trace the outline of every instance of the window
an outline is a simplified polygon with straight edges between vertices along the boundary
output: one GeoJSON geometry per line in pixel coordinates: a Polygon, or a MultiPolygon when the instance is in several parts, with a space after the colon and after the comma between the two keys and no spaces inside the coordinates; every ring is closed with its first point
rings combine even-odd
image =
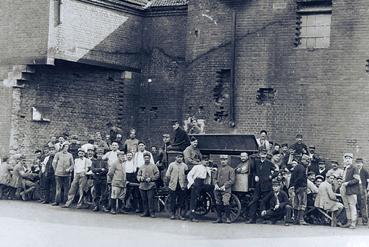
{"type": "Polygon", "coordinates": [[[297,39],[296,46],[299,48],[328,48],[330,44],[331,15],[332,15],[331,5],[327,6],[300,6],[297,13],[298,17],[297,28],[297,39]]]}

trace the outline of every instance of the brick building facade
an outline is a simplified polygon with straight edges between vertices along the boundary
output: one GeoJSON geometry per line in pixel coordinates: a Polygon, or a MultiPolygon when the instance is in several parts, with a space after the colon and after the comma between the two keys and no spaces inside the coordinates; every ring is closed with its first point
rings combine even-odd
{"type": "Polygon", "coordinates": [[[364,113],[369,109],[367,64],[369,49],[367,39],[369,31],[368,2],[363,0],[264,0],[258,1],[224,0],[154,0],[150,1],[142,0],[35,0],[31,1],[5,0],[0,3],[0,15],[5,17],[0,24],[0,45],[0,77],[4,82],[0,89],[0,153],[13,149],[29,153],[44,143],[50,136],[64,133],[77,134],[85,141],[91,132],[104,131],[108,122],[116,124],[126,130],[131,127],[137,128],[139,137],[151,145],[160,144],[160,134],[171,131],[169,120],[195,116],[206,120],[206,133],[257,133],[262,129],[268,129],[271,139],[280,142],[293,142],[295,134],[302,133],[308,144],[314,144],[323,156],[340,160],[343,152],[348,151],[369,159],[369,135],[365,131],[369,116],[364,113]],[[37,109],[47,121],[32,121],[32,108],[37,109]]]}

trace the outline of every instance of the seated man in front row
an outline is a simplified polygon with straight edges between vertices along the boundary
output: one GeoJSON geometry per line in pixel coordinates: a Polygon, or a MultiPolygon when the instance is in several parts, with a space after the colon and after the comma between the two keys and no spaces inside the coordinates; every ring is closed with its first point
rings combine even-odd
{"type": "Polygon", "coordinates": [[[336,194],[333,190],[333,185],[336,178],[334,174],[331,174],[326,180],[320,184],[315,202],[315,207],[321,208],[330,212],[333,212],[332,222],[331,226],[336,226],[337,224],[336,220],[337,216],[341,213],[344,207],[342,203],[338,202],[338,200],[336,196],[336,194]]]}
{"type": "Polygon", "coordinates": [[[274,224],[279,220],[284,219],[285,225],[288,226],[291,221],[292,209],[287,195],[281,188],[279,181],[273,181],[272,188],[274,189],[262,200],[261,209],[261,215],[264,220],[271,220],[272,224],[274,224]],[[266,208],[266,205],[269,205],[269,209],[266,208]]]}

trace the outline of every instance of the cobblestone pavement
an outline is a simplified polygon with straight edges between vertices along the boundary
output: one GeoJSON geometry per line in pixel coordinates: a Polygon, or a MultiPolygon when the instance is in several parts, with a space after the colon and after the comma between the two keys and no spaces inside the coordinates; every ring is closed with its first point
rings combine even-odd
{"type": "Polygon", "coordinates": [[[266,246],[270,247],[281,246],[294,246],[298,247],[307,246],[311,247],[320,246],[328,247],[333,246],[361,247],[369,246],[369,231],[368,227],[360,226],[354,230],[335,228],[324,226],[292,226],[286,227],[282,225],[247,225],[241,222],[229,225],[221,224],[212,224],[209,219],[199,223],[193,223],[185,221],[172,221],[163,215],[155,219],[138,217],[137,215],[113,215],[102,213],[94,213],[89,210],[65,209],[48,205],[42,205],[35,202],[9,201],[0,201],[0,246],[35,246],[40,247],[53,246],[57,247],[82,246],[92,247],[97,246],[122,246],[126,245],[135,246],[199,246],[266,246]]]}

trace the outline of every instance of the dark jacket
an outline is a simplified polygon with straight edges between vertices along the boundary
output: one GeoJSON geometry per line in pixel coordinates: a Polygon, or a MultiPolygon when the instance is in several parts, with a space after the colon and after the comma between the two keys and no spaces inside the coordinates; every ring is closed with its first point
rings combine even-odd
{"type": "Polygon", "coordinates": [[[350,166],[346,168],[346,175],[343,182],[348,182],[347,186],[346,187],[346,195],[348,195],[359,194],[360,192],[359,181],[360,177],[358,168],[353,166],[354,165],[350,165],[350,166]]]}
{"type": "Polygon", "coordinates": [[[54,177],[55,172],[52,164],[53,163],[54,155],[50,155],[48,161],[45,166],[45,174],[43,174],[47,177],[54,177]]]}
{"type": "MultiPolygon", "coordinates": [[[[269,205],[269,209],[273,209],[274,209],[275,205],[277,205],[277,201],[273,191],[271,191],[262,201],[261,206],[261,210],[268,210],[268,208],[265,207],[268,205],[269,205]]],[[[278,195],[279,204],[281,209],[285,207],[285,206],[289,204],[289,199],[287,195],[284,191],[280,190],[279,194],[278,195]]]]}
{"type": "Polygon", "coordinates": [[[254,174],[253,172],[254,177],[257,176],[259,177],[259,181],[256,183],[259,188],[261,192],[265,192],[273,190],[272,189],[272,179],[278,175],[278,174],[279,173],[275,172],[274,173],[275,167],[271,161],[267,160],[267,159],[262,162],[261,159],[255,159],[253,166],[254,174]]]}
{"type": "Polygon", "coordinates": [[[219,186],[220,187],[225,186],[225,190],[230,193],[231,191],[231,186],[234,184],[235,180],[235,173],[233,168],[228,165],[224,167],[220,165],[218,168],[217,173],[216,179],[215,180],[215,184],[219,186]]]}
{"type": "Polygon", "coordinates": [[[301,164],[297,164],[294,168],[291,175],[290,186],[295,188],[295,190],[298,188],[302,188],[307,187],[307,175],[305,166],[301,164]]]}
{"type": "Polygon", "coordinates": [[[172,147],[177,149],[181,151],[184,151],[186,147],[187,147],[190,145],[190,141],[189,137],[185,131],[181,128],[180,127],[175,130],[174,141],[172,145],[172,147]]]}
{"type": "Polygon", "coordinates": [[[96,180],[106,180],[107,178],[106,174],[108,173],[108,165],[107,160],[99,159],[93,159],[92,161],[91,170],[93,174],[93,178],[96,180]]]}

